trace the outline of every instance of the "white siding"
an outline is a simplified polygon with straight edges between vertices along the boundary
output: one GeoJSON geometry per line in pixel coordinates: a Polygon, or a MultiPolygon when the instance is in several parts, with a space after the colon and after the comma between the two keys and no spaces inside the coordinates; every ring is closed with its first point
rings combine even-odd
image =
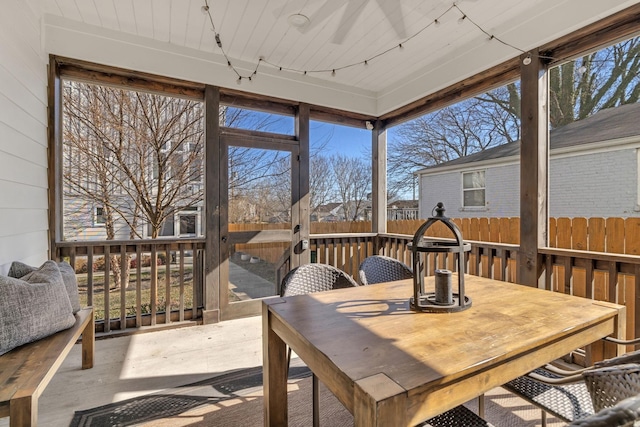
{"type": "Polygon", "coordinates": [[[519,165],[514,164],[510,165],[498,166],[486,168],[471,167],[463,171],[485,170],[486,200],[486,208],[462,208],[462,171],[458,171],[429,176],[422,176],[421,181],[420,206],[420,218],[428,218],[437,202],[443,202],[446,209],[445,215],[452,218],[495,217],[506,217],[519,216],[519,165]]]}
{"type": "Polygon", "coordinates": [[[636,150],[632,148],[623,150],[593,153],[569,158],[552,159],[550,169],[550,215],[556,217],[627,217],[640,216],[640,212],[636,211],[637,189],[637,169],[636,150]]]}
{"type": "MultiPolygon", "coordinates": [[[[549,208],[551,217],[627,217],[640,216],[638,204],[638,172],[636,148],[624,149],[594,152],[569,156],[552,156],[550,161],[549,182],[550,189],[549,208]]],[[[428,218],[437,202],[442,201],[445,205],[447,216],[454,218],[483,217],[518,217],[520,208],[520,181],[519,164],[507,164],[481,168],[469,166],[463,171],[486,170],[486,209],[462,209],[462,170],[430,175],[422,175],[420,182],[420,218],[428,218]]]]}
{"type": "Polygon", "coordinates": [[[5,273],[13,260],[19,260],[32,264],[39,264],[48,258],[47,183],[47,140],[46,136],[47,116],[47,57],[41,46],[40,6],[38,0],[8,0],[3,3],[3,12],[0,16],[0,195],[0,274],[5,273]]]}

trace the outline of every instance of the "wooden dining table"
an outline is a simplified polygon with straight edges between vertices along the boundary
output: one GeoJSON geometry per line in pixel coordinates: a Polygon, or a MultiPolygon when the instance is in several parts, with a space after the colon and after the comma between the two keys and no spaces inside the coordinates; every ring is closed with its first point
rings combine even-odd
{"type": "MultiPolygon", "coordinates": [[[[472,305],[467,310],[453,313],[428,313],[411,311],[408,300],[413,294],[413,281],[408,280],[267,300],[263,301],[264,420],[266,426],[286,426],[288,421],[287,396],[287,344],[353,415],[356,426],[396,426],[413,425],[446,411],[572,351],[606,336],[625,337],[625,306],[618,305],[465,274],[466,296],[471,298],[472,305]]],[[[433,277],[427,277],[426,290],[433,286],[433,277]]]]}

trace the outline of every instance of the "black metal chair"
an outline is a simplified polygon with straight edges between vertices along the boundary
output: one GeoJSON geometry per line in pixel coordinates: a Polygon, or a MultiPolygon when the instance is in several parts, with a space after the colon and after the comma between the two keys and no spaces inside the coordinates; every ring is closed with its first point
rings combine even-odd
{"type": "MultiPolygon", "coordinates": [[[[285,297],[344,288],[355,287],[359,285],[345,272],[332,266],[324,264],[313,263],[299,266],[291,270],[283,279],[280,290],[280,296],[285,297]]],[[[437,416],[419,425],[423,427],[492,427],[486,421],[467,408],[462,405],[437,416]]],[[[312,377],[313,427],[319,426],[319,385],[317,377],[313,373],[312,377]]],[[[288,367],[291,359],[291,348],[288,348],[288,367]]]]}
{"type": "Polygon", "coordinates": [[[625,399],[621,401],[612,407],[604,409],[586,418],[572,422],[568,427],[632,427],[639,424],[635,423],[640,421],[640,395],[636,395],[625,399]]]}
{"type": "Polygon", "coordinates": [[[640,350],[621,356],[595,363],[592,367],[571,371],[563,370],[550,365],[535,370],[503,385],[505,389],[524,399],[542,410],[542,426],[546,426],[546,412],[568,423],[586,418],[606,408],[611,407],[625,398],[640,394],[640,350]]]}
{"type": "Polygon", "coordinates": [[[378,255],[374,255],[366,258],[359,266],[359,275],[362,285],[367,285],[391,281],[413,278],[413,272],[411,268],[402,262],[390,257],[378,255]]]}

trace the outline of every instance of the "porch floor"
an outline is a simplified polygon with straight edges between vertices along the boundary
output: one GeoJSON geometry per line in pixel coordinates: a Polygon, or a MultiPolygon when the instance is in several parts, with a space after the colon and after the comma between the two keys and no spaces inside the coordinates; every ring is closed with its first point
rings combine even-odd
{"type": "MultiPolygon", "coordinates": [[[[232,370],[262,365],[261,316],[257,316],[211,325],[189,327],[135,334],[128,336],[96,340],[94,369],[80,370],[80,345],[75,346],[42,395],[39,402],[39,425],[53,427],[68,427],[75,410],[86,409],[202,380],[232,370]]],[[[540,426],[540,411],[499,387],[487,394],[487,402],[495,403],[493,410],[487,412],[487,419],[497,427],[527,427],[540,426]]],[[[548,416],[548,426],[561,426],[565,424],[552,417],[548,416]]],[[[8,426],[8,417],[0,420],[0,427],[8,426]]]]}

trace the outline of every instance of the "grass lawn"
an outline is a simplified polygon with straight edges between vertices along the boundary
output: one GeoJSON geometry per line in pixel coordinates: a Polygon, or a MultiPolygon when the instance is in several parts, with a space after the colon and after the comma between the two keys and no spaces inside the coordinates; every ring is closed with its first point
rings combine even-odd
{"type": "MultiPolygon", "coordinates": [[[[93,275],[93,304],[96,320],[103,320],[105,311],[104,271],[96,271],[93,275]]],[[[242,261],[239,256],[233,258],[233,262],[257,275],[274,283],[275,277],[275,270],[273,265],[262,260],[258,263],[251,263],[247,261],[242,261]]],[[[127,316],[136,316],[137,294],[136,290],[137,280],[137,272],[135,268],[130,271],[129,285],[125,292],[125,307],[124,311],[127,316]]],[[[141,304],[142,314],[151,313],[150,295],[151,273],[149,267],[143,267],[141,273],[141,304]]],[[[109,293],[109,318],[121,318],[121,290],[115,287],[115,281],[111,275],[109,293]]],[[[158,278],[157,283],[156,312],[164,312],[166,303],[165,266],[158,266],[157,273],[158,278]]],[[[193,308],[193,267],[190,263],[184,267],[184,308],[193,308]]],[[[180,301],[179,268],[172,265],[171,278],[170,304],[172,310],[180,309],[180,301]]],[[[87,301],[88,295],[87,273],[78,273],[77,277],[81,306],[89,305],[87,301]]],[[[241,301],[233,291],[229,289],[229,298],[230,302],[241,301]]]]}
{"type": "MultiPolygon", "coordinates": [[[[93,304],[96,320],[103,320],[105,311],[104,273],[98,271],[93,274],[93,304]]],[[[132,269],[128,286],[125,292],[125,312],[127,316],[136,316],[137,294],[136,290],[137,280],[136,270],[132,269]]],[[[150,298],[151,292],[150,286],[151,282],[150,268],[143,269],[141,276],[141,306],[143,314],[151,312],[150,298]]],[[[156,306],[157,312],[165,312],[166,292],[165,277],[166,271],[164,266],[159,266],[158,271],[156,306]]],[[[113,277],[110,277],[109,312],[110,318],[119,318],[121,312],[120,308],[121,290],[114,285],[113,277]]],[[[192,266],[190,265],[184,268],[184,307],[190,309],[193,305],[193,277],[192,266]]],[[[179,271],[177,267],[171,270],[170,309],[178,309],[180,305],[180,294],[179,271]]],[[[88,295],[87,274],[77,274],[80,302],[82,306],[89,305],[87,301],[88,295]]]]}

